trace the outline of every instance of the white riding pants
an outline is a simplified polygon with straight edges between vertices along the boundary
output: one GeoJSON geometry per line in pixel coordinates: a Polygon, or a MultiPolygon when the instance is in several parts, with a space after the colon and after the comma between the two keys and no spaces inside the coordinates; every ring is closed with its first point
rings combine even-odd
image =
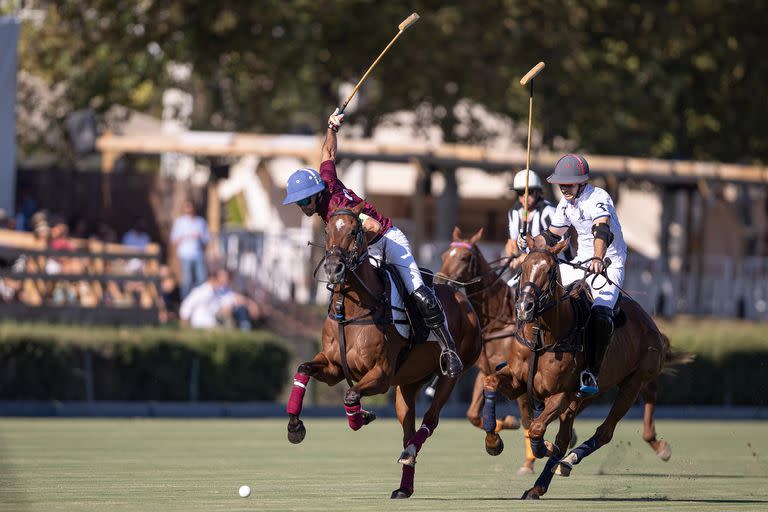
{"type": "MultiPolygon", "coordinates": [[[[397,228],[393,226],[387,230],[381,238],[375,243],[370,245],[368,249],[369,255],[380,261],[385,261],[393,265],[399,273],[407,289],[409,294],[424,284],[419,268],[413,257],[408,240],[404,234],[397,228]]],[[[378,261],[372,260],[371,260],[374,265],[378,266],[378,261]]]]}
{"type": "MultiPolygon", "coordinates": [[[[611,265],[607,270],[608,277],[615,285],[608,283],[603,276],[597,276],[594,280],[593,285],[593,276],[588,277],[586,282],[590,287],[594,301],[594,305],[607,306],[613,308],[618,300],[619,290],[616,285],[620,286],[623,284],[624,272],[624,267],[611,265]]],[[[585,274],[585,270],[577,269],[567,264],[561,263],[559,267],[563,286],[566,286],[574,282],[583,278],[585,274]]]]}

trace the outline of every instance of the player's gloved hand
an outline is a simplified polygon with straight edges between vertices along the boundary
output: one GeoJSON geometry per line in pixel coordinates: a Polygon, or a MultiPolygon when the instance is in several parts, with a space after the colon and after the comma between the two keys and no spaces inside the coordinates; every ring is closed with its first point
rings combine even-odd
{"type": "Polygon", "coordinates": [[[605,266],[603,260],[600,258],[595,257],[590,260],[589,267],[590,271],[596,274],[600,273],[604,270],[605,266]]]}
{"type": "Polygon", "coordinates": [[[520,251],[526,252],[527,248],[527,242],[525,238],[521,233],[518,237],[517,241],[517,245],[520,251]]]}
{"type": "Polygon", "coordinates": [[[338,132],[339,129],[344,120],[344,114],[339,112],[339,108],[336,108],[334,112],[329,116],[328,123],[328,127],[334,131],[334,132],[338,132]]]}

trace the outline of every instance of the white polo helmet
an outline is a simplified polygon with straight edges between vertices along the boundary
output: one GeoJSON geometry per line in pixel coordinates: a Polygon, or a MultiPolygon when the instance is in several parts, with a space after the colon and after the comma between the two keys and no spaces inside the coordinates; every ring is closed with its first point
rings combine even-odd
{"type": "Polygon", "coordinates": [[[528,173],[528,189],[542,189],[542,181],[536,173],[529,170],[522,170],[515,174],[513,181],[512,189],[519,191],[523,191],[525,188],[526,177],[526,173],[528,173]]]}

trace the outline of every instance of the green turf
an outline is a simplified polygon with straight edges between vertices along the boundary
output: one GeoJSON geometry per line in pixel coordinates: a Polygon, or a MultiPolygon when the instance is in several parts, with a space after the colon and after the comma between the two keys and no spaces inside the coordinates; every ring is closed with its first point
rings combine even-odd
{"type": "MultiPolygon", "coordinates": [[[[400,467],[395,461],[400,449],[400,428],[393,419],[381,419],[358,432],[351,432],[341,420],[307,419],[307,437],[302,445],[290,445],[285,438],[285,420],[126,420],[0,419],[0,511],[163,510],[343,511],[532,510],[768,510],[768,424],[756,422],[658,421],[659,434],[672,443],[673,455],[669,463],[660,462],[640,438],[641,422],[630,420],[620,424],[613,441],[579,465],[569,479],[555,477],[549,492],[540,503],[515,501],[535,478],[514,476],[523,450],[520,432],[505,432],[506,452],[495,458],[485,455],[482,432],[459,420],[445,420],[425,445],[417,464],[416,493],[409,501],[389,501],[389,493],[399,485],[400,467]],[[238,497],[237,488],[244,483],[251,486],[254,494],[245,499],[238,497]]],[[[591,435],[596,422],[582,421],[576,425],[582,440],[591,435]]]]}

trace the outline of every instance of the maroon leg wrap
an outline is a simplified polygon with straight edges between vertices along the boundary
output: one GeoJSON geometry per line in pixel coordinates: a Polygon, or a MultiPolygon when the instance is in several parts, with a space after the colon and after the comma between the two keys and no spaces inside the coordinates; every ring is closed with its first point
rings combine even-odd
{"type": "Polygon", "coordinates": [[[362,408],[360,404],[355,405],[351,406],[344,405],[349,425],[352,430],[359,430],[364,424],[364,417],[362,413],[362,408]]]}
{"type": "Polygon", "coordinates": [[[412,493],[414,489],[414,484],[415,466],[402,465],[402,474],[400,488],[405,489],[412,493]]]}
{"type": "Polygon", "coordinates": [[[309,375],[297,372],[294,377],[294,381],[293,385],[286,409],[288,414],[299,416],[301,412],[306,386],[310,378],[309,375]]]}
{"type": "Polygon", "coordinates": [[[406,445],[413,444],[416,449],[418,453],[426,439],[431,436],[434,427],[423,424],[421,426],[414,436],[410,439],[406,445]]]}

